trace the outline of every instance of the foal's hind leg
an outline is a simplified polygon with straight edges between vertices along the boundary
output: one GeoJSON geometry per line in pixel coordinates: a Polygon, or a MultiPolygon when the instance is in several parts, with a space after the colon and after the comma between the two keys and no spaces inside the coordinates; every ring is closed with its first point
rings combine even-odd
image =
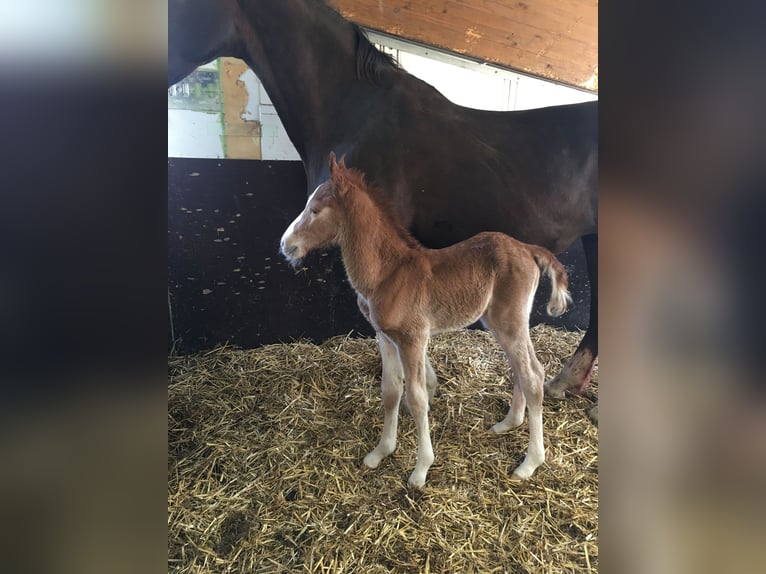
{"type": "Polygon", "coordinates": [[[484,321],[506,353],[516,376],[516,383],[510,409],[505,419],[493,427],[493,431],[498,433],[507,431],[521,423],[523,416],[524,403],[529,412],[529,444],[525,459],[513,472],[513,478],[524,479],[529,478],[544,461],[545,456],[543,437],[542,412],[544,369],[537,359],[529,335],[528,327],[524,321],[515,320],[508,322],[493,318],[490,312],[484,321]]]}
{"type": "MultiPolygon", "coordinates": [[[[425,376],[426,386],[429,404],[430,404],[434,396],[438,383],[437,376],[427,355],[425,356],[425,369],[426,367],[425,376]]],[[[408,413],[412,414],[406,395],[405,394],[403,402],[404,406],[408,413]]]]}
{"type": "Polygon", "coordinates": [[[429,404],[430,404],[434,396],[437,385],[437,376],[427,355],[426,354],[425,361],[425,365],[426,369],[425,373],[425,377],[427,392],[429,404]]]}
{"type": "Polygon", "coordinates": [[[522,390],[517,374],[516,379],[513,387],[511,404],[508,412],[505,418],[500,422],[494,425],[491,430],[497,434],[501,434],[507,432],[516,427],[522,424],[524,418],[524,414],[526,406],[526,398],[522,390]]]}
{"type": "Polygon", "coordinates": [[[396,346],[382,333],[378,331],[378,341],[380,349],[382,362],[382,374],[381,383],[382,399],[384,407],[384,424],[379,444],[364,459],[364,464],[370,468],[377,468],[382,459],[391,454],[396,449],[396,439],[398,420],[398,411],[403,389],[403,372],[401,363],[396,346]]]}
{"type": "MultiPolygon", "coordinates": [[[[527,343],[526,364],[531,367],[531,371],[522,383],[522,389],[527,400],[527,406],[529,413],[529,445],[526,457],[513,474],[513,478],[525,479],[531,476],[537,468],[544,462],[545,456],[543,436],[542,408],[544,391],[544,371],[536,357],[531,341],[527,335],[527,343]]],[[[517,359],[519,363],[525,359],[517,359]]]]}
{"type": "MultiPolygon", "coordinates": [[[[507,349],[523,395],[526,400],[526,405],[529,415],[529,444],[525,459],[514,471],[512,477],[520,479],[529,478],[540,465],[544,462],[545,456],[543,436],[542,409],[543,399],[544,369],[537,359],[526,328],[524,334],[520,339],[509,343],[507,349]]],[[[514,404],[509,411],[509,417],[514,411],[514,404]]],[[[513,402],[517,401],[514,395],[513,402]]]]}

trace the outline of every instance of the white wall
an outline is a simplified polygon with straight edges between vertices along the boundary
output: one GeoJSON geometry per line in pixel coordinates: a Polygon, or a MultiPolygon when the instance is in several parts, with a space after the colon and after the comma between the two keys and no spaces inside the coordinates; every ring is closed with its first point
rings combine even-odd
{"type": "Polygon", "coordinates": [[[220,114],[180,109],[168,109],[168,157],[224,158],[223,139],[223,131],[220,114]]]}
{"type": "Polygon", "coordinates": [[[392,55],[404,69],[433,86],[454,103],[464,106],[489,110],[510,111],[597,100],[596,94],[543,79],[512,72],[508,70],[487,64],[480,64],[452,54],[408,43],[376,33],[370,32],[369,37],[384,51],[392,55]]]}
{"type": "MultiPolygon", "coordinates": [[[[168,157],[225,158],[223,143],[223,127],[221,121],[220,113],[168,108],[168,157]]],[[[218,62],[215,60],[203,65],[198,69],[213,71],[219,70],[218,62]]],[[[169,93],[174,89],[170,88],[169,93]]]]}

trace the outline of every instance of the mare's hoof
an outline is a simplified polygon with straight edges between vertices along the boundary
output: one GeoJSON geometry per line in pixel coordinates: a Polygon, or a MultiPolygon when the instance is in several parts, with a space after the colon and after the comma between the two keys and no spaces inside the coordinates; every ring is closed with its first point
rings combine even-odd
{"type": "Polygon", "coordinates": [[[598,426],[598,404],[597,404],[586,412],[591,421],[597,426],[598,426]]]}
{"type": "Polygon", "coordinates": [[[557,399],[565,399],[565,392],[567,388],[566,382],[562,381],[558,376],[554,380],[549,381],[544,384],[544,395],[557,399]]]}

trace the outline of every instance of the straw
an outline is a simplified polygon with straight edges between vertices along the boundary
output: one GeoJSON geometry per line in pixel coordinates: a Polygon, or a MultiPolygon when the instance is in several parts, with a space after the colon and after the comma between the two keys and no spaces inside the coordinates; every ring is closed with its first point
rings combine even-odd
{"type": "MultiPolygon", "coordinates": [[[[513,382],[503,353],[491,335],[483,331],[465,330],[433,337],[428,351],[440,382],[429,416],[436,460],[422,489],[409,488],[406,481],[415,464],[416,438],[411,416],[401,410],[398,449],[375,470],[364,469],[362,459],[377,443],[382,425],[379,352],[375,340],[339,336],[318,345],[302,341],[247,350],[224,346],[201,354],[169,357],[169,445],[168,490],[169,571],[176,573],[239,572],[448,572],[453,573],[598,572],[598,431],[584,413],[597,399],[597,377],[584,396],[557,401],[546,397],[544,408],[546,461],[527,482],[510,481],[510,474],[524,457],[528,438],[527,423],[505,435],[495,436],[487,430],[506,415],[513,382]]],[[[533,344],[549,378],[574,350],[582,334],[539,325],[532,329],[533,344]]]]}

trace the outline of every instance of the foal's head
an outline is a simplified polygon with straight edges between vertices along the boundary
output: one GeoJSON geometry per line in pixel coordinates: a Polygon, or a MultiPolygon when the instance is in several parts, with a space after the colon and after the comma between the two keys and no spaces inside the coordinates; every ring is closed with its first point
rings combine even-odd
{"type": "Polygon", "coordinates": [[[290,264],[295,265],[312,250],[337,243],[342,221],[343,199],[354,184],[346,178],[347,172],[343,157],[338,163],[333,151],[329,155],[330,178],[318,186],[308,199],[304,209],[285,231],[280,242],[280,250],[290,264]]]}

